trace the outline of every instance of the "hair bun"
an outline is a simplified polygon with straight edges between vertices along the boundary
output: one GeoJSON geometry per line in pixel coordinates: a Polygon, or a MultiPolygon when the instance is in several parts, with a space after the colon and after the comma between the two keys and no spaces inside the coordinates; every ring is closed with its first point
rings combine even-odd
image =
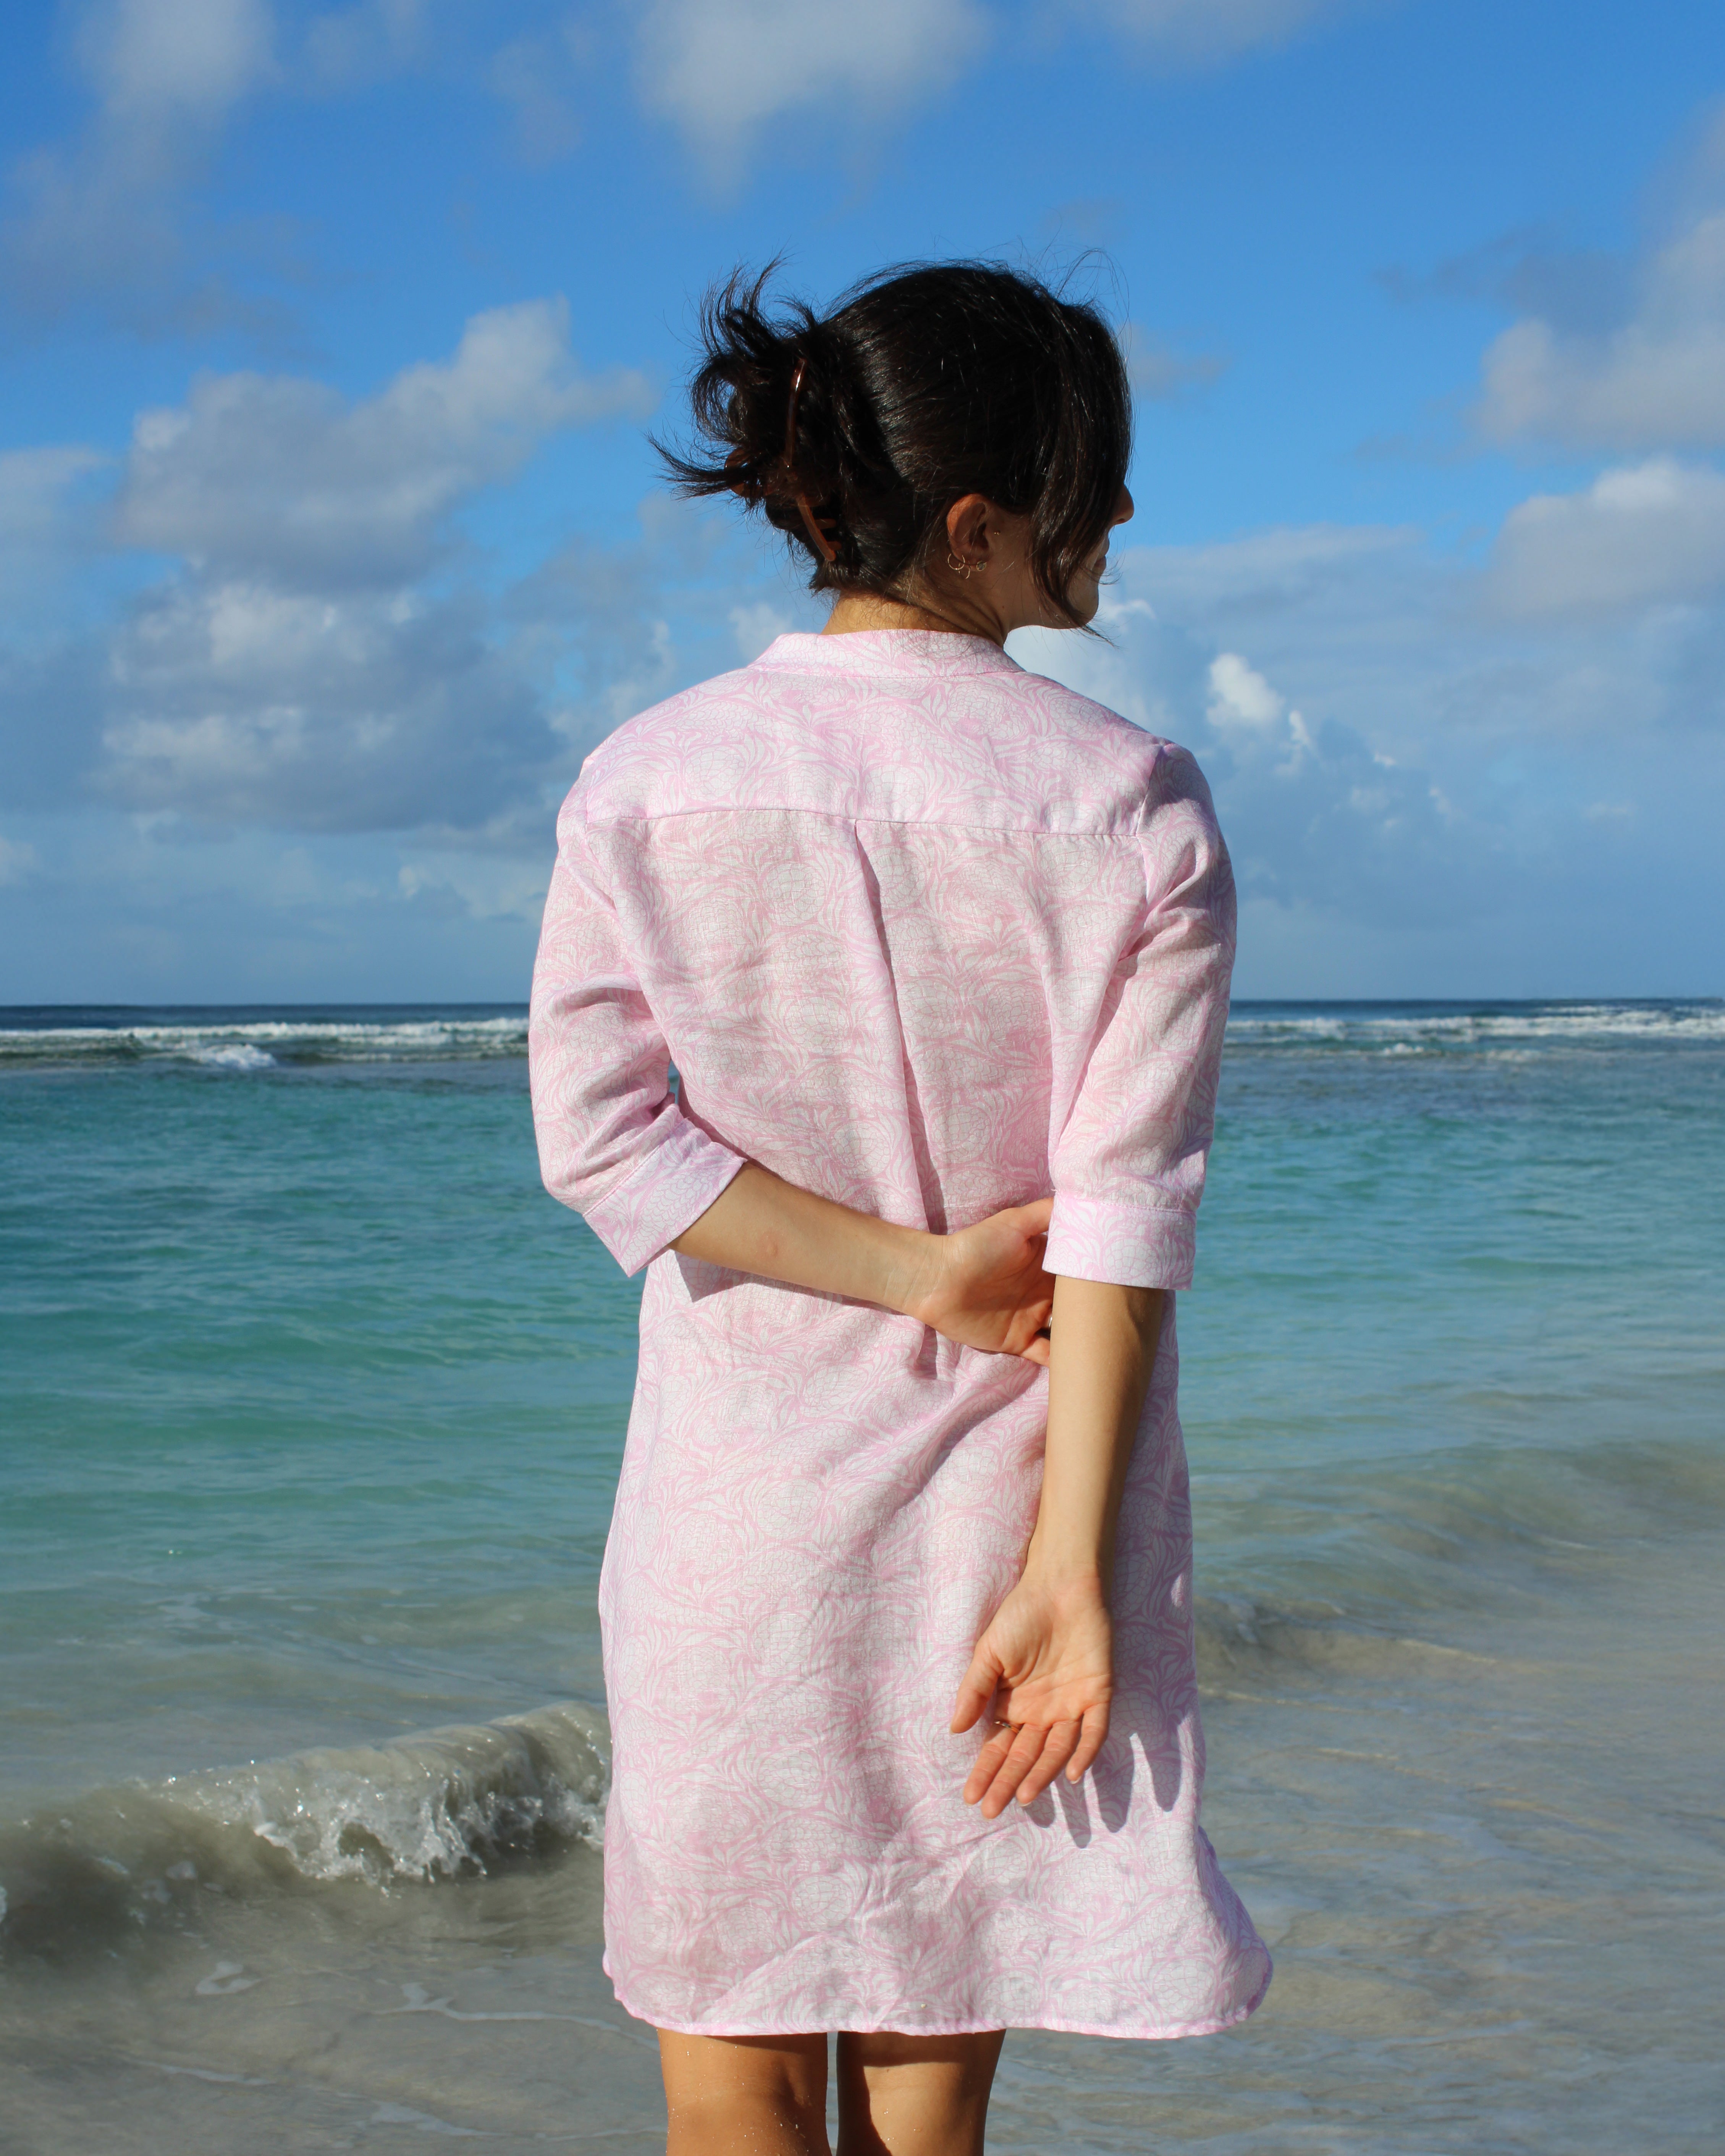
{"type": "Polygon", "coordinates": [[[1029,567],[1058,614],[1074,620],[1065,590],[1111,522],[1131,454],[1131,402],[1125,367],[1111,330],[1091,305],[1065,300],[1035,280],[1000,265],[958,261],[887,272],[852,290],[824,317],[795,300],[770,315],[763,295],[773,267],[751,280],[740,271],[707,295],[701,311],[701,361],[690,387],[696,443],[688,454],[655,443],[678,490],[691,497],[730,492],[761,513],[812,560],[811,588],[902,596],[929,562],[951,504],[969,492],[1030,518],[1029,567]]]}

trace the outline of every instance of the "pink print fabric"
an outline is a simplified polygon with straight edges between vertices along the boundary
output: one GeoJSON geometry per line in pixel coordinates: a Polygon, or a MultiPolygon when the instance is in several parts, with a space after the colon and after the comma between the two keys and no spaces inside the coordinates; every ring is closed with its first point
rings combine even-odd
{"type": "Polygon", "coordinates": [[[1017,1575],[1036,1511],[1047,1390],[1034,1365],[954,1348],[911,1320],[682,1259],[665,1248],[752,1159],[800,1185],[897,1223],[945,1230],[1053,1190],[1050,1269],[1091,1279],[1179,1289],[1189,1284],[1234,946],[1232,877],[1204,781],[1189,756],[968,637],[899,632],[780,638],[754,665],[685,692],[624,726],[588,762],[565,806],[535,978],[530,1053],[544,1180],[644,1282],[639,1380],[599,1597],[615,1766],[605,1831],[606,1965],[624,2008],[659,2026],[715,2035],[882,2029],[936,2035],[1017,2025],[1150,2038],[1211,2031],[1244,2019],[1264,1994],[1271,1963],[1199,1824],[1204,1754],[1193,1666],[1191,1531],[1171,1308],[1123,1503],[1115,1596],[1118,1693],[1108,1743],[1091,1774],[988,1823],[959,1795],[980,1738],[947,1733],[952,1699],[977,1635],[1017,1575]]]}

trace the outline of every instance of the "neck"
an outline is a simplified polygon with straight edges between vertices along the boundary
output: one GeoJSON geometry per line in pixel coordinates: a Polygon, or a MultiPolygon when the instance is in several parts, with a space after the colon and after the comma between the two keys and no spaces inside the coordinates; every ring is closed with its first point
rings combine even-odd
{"type": "Polygon", "coordinates": [[[978,636],[1003,646],[1008,630],[959,591],[949,595],[932,593],[916,600],[895,598],[867,593],[841,593],[834,601],[830,617],[820,634],[832,635],[882,630],[916,630],[978,636]]]}

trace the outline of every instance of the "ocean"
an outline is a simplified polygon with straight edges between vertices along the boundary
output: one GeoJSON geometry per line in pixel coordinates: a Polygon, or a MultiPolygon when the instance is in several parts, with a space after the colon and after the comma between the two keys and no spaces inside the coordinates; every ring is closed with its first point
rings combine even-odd
{"type": "MultiPolygon", "coordinates": [[[[0,1010],[0,2149],[34,2156],[402,2148],[471,2137],[499,2151],[663,2146],[655,2046],[614,2004],[598,1965],[606,1732],[593,1599],[632,1382],[636,1289],[536,1179],[520,1008],[0,1010]]],[[[1182,1298],[1183,1404],[1194,1476],[1209,1831],[1279,1964],[1259,2015],[1226,2035],[1161,2046],[1014,2034],[991,2113],[991,2150],[1366,2156],[1534,2151],[1670,2156],[1725,2144],[1725,1004],[1698,1002],[1235,1006],[1194,1290],[1182,1298]]]]}

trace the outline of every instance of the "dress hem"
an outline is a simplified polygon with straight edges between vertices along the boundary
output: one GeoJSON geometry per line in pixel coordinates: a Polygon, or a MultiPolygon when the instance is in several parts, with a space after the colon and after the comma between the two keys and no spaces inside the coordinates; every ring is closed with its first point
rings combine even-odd
{"type": "Polygon", "coordinates": [[[1261,2005],[1274,1974],[1274,1963],[1268,1964],[1261,1983],[1247,2002],[1228,2015],[1195,2021],[1145,2026],[1107,2025],[1047,2016],[1024,2021],[970,2020],[911,2024],[905,2020],[827,2022],[818,2027],[706,2023],[694,2024],[657,2017],[631,2005],[613,1979],[613,1992],[624,2011],[648,2025],[676,2034],[719,2038],[754,2038],[839,2033],[891,2033],[916,2037],[936,2037],[996,2032],[1003,2028],[1040,2030],[1132,2041],[1167,2041],[1221,2033],[1245,2021],[1261,2005]]]}

